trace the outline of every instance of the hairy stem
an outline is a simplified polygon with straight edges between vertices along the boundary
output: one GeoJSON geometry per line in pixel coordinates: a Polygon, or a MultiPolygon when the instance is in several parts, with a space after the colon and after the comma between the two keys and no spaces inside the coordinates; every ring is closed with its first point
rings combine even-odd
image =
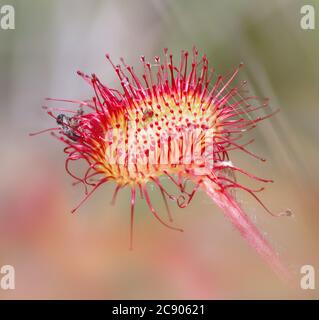
{"type": "Polygon", "coordinates": [[[202,188],[207,194],[223,211],[226,216],[232,223],[249,244],[251,246],[256,250],[259,254],[270,266],[279,277],[285,281],[290,281],[290,273],[281,261],[279,257],[262,234],[260,232],[255,225],[251,222],[249,218],[234,198],[226,191],[220,192],[222,191],[215,190],[214,186],[210,180],[204,179],[202,183],[202,188]]]}

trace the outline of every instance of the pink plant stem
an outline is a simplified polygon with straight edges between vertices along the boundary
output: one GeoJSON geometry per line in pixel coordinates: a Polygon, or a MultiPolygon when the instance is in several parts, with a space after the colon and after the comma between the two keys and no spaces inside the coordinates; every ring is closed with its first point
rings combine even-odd
{"type": "Polygon", "coordinates": [[[265,238],[251,221],[247,215],[242,209],[235,199],[226,191],[215,190],[214,186],[210,180],[204,178],[202,185],[203,189],[207,194],[223,211],[227,217],[246,240],[270,266],[277,275],[286,282],[290,282],[291,276],[289,272],[280,259],[277,253],[273,249],[265,238]]]}

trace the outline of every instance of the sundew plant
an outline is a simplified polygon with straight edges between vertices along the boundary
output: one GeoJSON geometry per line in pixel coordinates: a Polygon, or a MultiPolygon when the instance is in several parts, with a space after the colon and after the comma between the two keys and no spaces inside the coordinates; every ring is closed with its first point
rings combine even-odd
{"type": "Polygon", "coordinates": [[[242,64],[235,68],[229,75],[223,76],[219,75],[210,67],[206,56],[199,57],[197,49],[193,48],[192,53],[183,50],[178,63],[173,63],[173,57],[165,48],[163,58],[156,56],[151,64],[142,55],[141,60],[144,70],[141,77],[121,58],[121,64],[114,64],[108,54],[106,57],[116,73],[121,85],[120,90],[109,87],[101,82],[95,74],[89,75],[77,72],[92,88],[93,98],[84,101],[57,99],[51,99],[74,105],[72,110],[61,108],[46,108],[49,115],[55,119],[57,126],[40,132],[51,131],[51,134],[66,145],[64,149],[66,156],[65,169],[75,180],[85,186],[86,195],[79,205],[71,211],[75,212],[97,188],[106,183],[112,181],[116,184],[113,201],[120,190],[126,187],[131,191],[130,207],[131,231],[130,242],[131,248],[133,240],[134,210],[137,197],[145,200],[152,215],[165,227],[179,231],[184,231],[174,224],[169,206],[169,201],[175,201],[180,208],[186,207],[192,200],[196,192],[200,189],[219,207],[247,241],[280,276],[287,277],[287,271],[278,256],[241,207],[236,199],[235,191],[240,189],[250,194],[269,213],[275,216],[290,215],[289,210],[274,215],[262,202],[257,195],[264,187],[255,190],[243,185],[235,179],[239,175],[245,175],[263,184],[273,181],[258,177],[233,163],[229,156],[229,151],[236,150],[242,152],[259,161],[266,160],[248,150],[248,146],[253,140],[246,141],[242,139],[247,131],[255,128],[258,123],[274,114],[270,112],[265,116],[258,116],[258,110],[268,108],[268,99],[262,99],[255,96],[247,95],[246,82],[234,83],[242,64]],[[149,195],[148,184],[153,184],[161,195],[167,210],[167,219],[163,218],[156,210],[149,195]],[[70,163],[83,159],[87,165],[87,170],[80,177],[71,171],[70,163]],[[176,186],[176,193],[170,193],[162,182],[164,176],[176,186]]]}

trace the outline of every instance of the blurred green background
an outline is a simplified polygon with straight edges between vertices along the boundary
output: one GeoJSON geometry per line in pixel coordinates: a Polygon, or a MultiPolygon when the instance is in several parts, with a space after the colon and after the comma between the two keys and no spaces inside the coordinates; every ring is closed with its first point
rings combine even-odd
{"type": "MultiPolygon", "coordinates": [[[[319,186],[318,153],[319,123],[319,26],[314,30],[302,30],[300,26],[300,7],[305,4],[313,4],[319,21],[319,1],[272,0],[268,1],[238,0],[227,1],[149,0],[123,1],[1,0],[0,5],[11,4],[16,8],[16,30],[0,30],[0,125],[1,156],[0,177],[0,265],[11,264],[16,268],[16,289],[11,291],[0,290],[0,299],[23,298],[37,299],[50,298],[144,299],[165,298],[196,299],[295,298],[319,298],[319,288],[309,292],[299,289],[300,266],[311,263],[319,273],[318,234],[319,218],[318,206],[319,186]],[[239,193],[238,197],[249,214],[285,261],[295,276],[296,289],[288,288],[280,282],[203,193],[199,193],[185,210],[171,205],[176,222],[187,231],[180,235],[167,230],[155,221],[142,201],[138,201],[134,251],[129,252],[129,190],[121,192],[116,205],[110,206],[113,185],[103,185],[75,216],[69,213],[83,196],[83,188],[71,186],[71,179],[64,171],[63,145],[47,135],[30,138],[27,133],[54,126],[53,121],[41,110],[45,97],[83,99],[92,97],[91,89],[76,74],[77,70],[96,73],[108,86],[119,87],[116,77],[103,55],[109,52],[115,61],[122,56],[139,70],[138,59],[143,53],[149,59],[162,53],[163,46],[178,55],[181,49],[191,49],[195,44],[201,54],[207,53],[210,63],[221,73],[228,72],[242,61],[246,64],[240,77],[248,81],[251,92],[270,98],[272,108],[281,108],[279,114],[259,125],[253,133],[257,141],[250,149],[268,159],[264,165],[240,153],[233,153],[233,161],[249,171],[276,180],[262,194],[263,201],[276,212],[289,207],[295,214],[290,218],[273,218],[246,195],[239,193]]],[[[164,207],[155,191],[152,195],[162,213],[164,207]]]]}

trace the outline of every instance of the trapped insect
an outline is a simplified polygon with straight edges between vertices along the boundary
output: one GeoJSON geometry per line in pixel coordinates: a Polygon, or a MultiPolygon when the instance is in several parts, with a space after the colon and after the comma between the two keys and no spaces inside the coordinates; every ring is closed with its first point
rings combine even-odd
{"type": "Polygon", "coordinates": [[[56,122],[67,137],[74,141],[77,141],[80,137],[76,132],[77,129],[79,124],[79,116],[83,115],[83,110],[79,109],[81,110],[78,110],[76,116],[74,116],[70,117],[62,113],[57,115],[56,120],[56,122]]]}

